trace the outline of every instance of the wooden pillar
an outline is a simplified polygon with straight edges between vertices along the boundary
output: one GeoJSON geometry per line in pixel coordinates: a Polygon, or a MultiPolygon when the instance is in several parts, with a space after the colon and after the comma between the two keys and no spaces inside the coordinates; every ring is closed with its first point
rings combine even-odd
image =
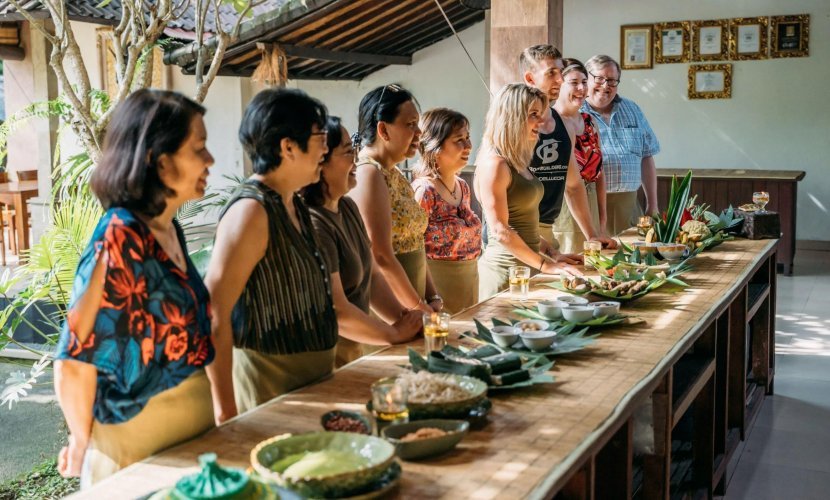
{"type": "Polygon", "coordinates": [[[490,15],[489,80],[493,95],[506,83],[520,81],[518,62],[519,55],[524,48],[537,44],[551,44],[561,50],[563,27],[562,21],[564,0],[492,0],[490,15]]]}

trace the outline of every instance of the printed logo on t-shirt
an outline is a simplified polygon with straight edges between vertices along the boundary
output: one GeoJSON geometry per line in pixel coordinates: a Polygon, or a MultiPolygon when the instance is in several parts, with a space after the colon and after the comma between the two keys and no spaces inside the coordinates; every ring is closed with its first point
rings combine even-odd
{"type": "Polygon", "coordinates": [[[554,162],[559,158],[558,147],[559,141],[553,138],[542,140],[540,144],[537,146],[535,154],[541,161],[543,165],[549,164],[554,162]]]}

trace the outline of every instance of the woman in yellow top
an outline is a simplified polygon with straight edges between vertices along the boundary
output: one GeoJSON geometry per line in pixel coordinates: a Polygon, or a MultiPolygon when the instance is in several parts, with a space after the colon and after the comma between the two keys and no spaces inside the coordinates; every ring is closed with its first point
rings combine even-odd
{"type": "Polygon", "coordinates": [[[357,163],[357,187],[349,194],[358,206],[372,245],[372,253],[374,260],[401,304],[410,309],[419,309],[425,312],[440,311],[444,300],[436,293],[426,262],[424,235],[429,218],[415,199],[412,187],[396,165],[415,155],[420,142],[419,114],[412,93],[396,85],[387,85],[370,91],[361,101],[359,108],[359,128],[355,138],[361,149],[357,163]]]}
{"type": "Polygon", "coordinates": [[[479,299],[484,300],[507,287],[509,267],[524,264],[535,272],[550,273],[568,272],[577,275],[583,274],[570,264],[579,264],[579,256],[560,254],[548,248],[548,243],[539,236],[539,205],[543,192],[542,183],[528,169],[533,148],[538,139],[540,129],[546,126],[545,116],[549,100],[541,91],[523,84],[508,84],[499,91],[489,108],[475,174],[474,187],[487,223],[488,243],[479,261],[479,299]]]}

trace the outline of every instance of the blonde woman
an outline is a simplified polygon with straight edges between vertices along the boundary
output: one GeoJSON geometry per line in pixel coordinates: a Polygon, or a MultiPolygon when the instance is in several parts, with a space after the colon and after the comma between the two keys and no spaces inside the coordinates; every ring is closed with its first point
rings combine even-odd
{"type": "Polygon", "coordinates": [[[508,269],[515,265],[527,265],[533,272],[556,273],[564,271],[581,276],[581,271],[571,265],[579,263],[579,257],[561,255],[551,250],[539,235],[539,203],[543,195],[543,185],[527,168],[548,108],[548,97],[541,91],[523,84],[508,84],[499,91],[488,110],[481,148],[478,158],[474,184],[476,194],[481,203],[487,225],[488,243],[479,261],[479,300],[486,299],[506,288],[508,281],[508,269]],[[555,257],[547,256],[545,252],[551,252],[555,257]]]}
{"type": "Polygon", "coordinates": [[[420,147],[421,160],[415,168],[416,179],[413,183],[415,198],[428,215],[429,220],[425,236],[425,245],[428,267],[438,293],[444,297],[444,309],[450,313],[455,313],[478,302],[478,281],[477,260],[481,252],[481,221],[471,208],[471,192],[466,182],[456,175],[468,164],[472,147],[467,118],[460,113],[446,108],[437,108],[427,111],[421,118],[422,133],[420,147]]]}

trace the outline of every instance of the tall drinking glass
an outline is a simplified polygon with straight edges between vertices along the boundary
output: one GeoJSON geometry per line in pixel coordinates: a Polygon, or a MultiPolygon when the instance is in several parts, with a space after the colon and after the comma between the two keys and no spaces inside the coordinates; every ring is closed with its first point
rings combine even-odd
{"type": "Polygon", "coordinates": [[[432,351],[440,351],[447,344],[449,332],[450,318],[449,314],[441,312],[434,312],[432,313],[425,313],[423,316],[425,347],[425,352],[427,355],[432,351]]]}
{"type": "Polygon", "coordinates": [[[529,290],[530,268],[525,266],[513,266],[509,268],[509,282],[510,294],[514,297],[520,300],[526,300],[528,297],[529,290]]]}

